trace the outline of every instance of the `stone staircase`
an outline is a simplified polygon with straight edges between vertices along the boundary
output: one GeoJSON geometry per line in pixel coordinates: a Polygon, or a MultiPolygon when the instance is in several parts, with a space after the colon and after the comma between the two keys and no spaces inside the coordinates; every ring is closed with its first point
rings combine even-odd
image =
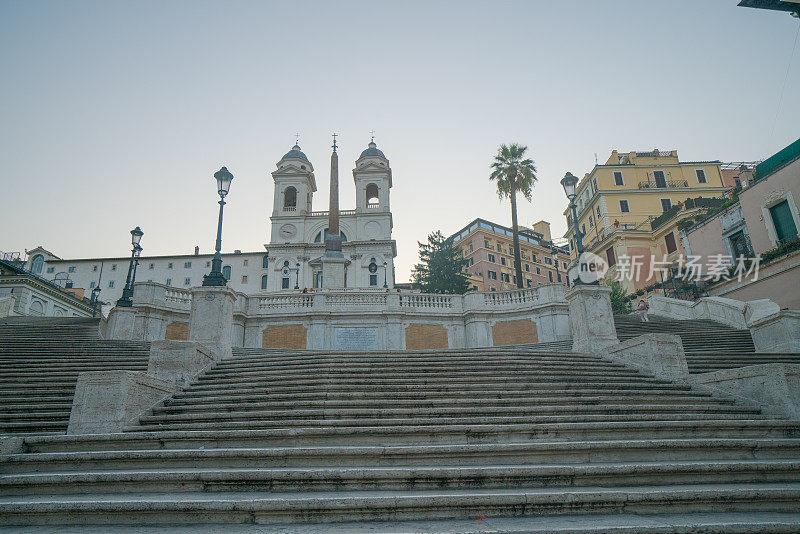
{"type": "Polygon", "coordinates": [[[0,514],[6,524],[88,525],[263,523],[275,525],[267,532],[449,532],[795,532],[800,530],[800,423],[774,419],[684,386],[656,379],[595,356],[525,349],[461,350],[396,353],[286,353],[235,349],[233,358],[220,363],[119,435],[24,437],[20,451],[0,457],[0,514]]]}
{"type": "Polygon", "coordinates": [[[99,320],[79,318],[45,318],[13,317],[0,320],[0,434],[40,434],[51,433],[62,434],[66,432],[78,373],[86,371],[109,370],[146,371],[150,344],[136,342],[100,340],[98,336],[99,320]]]}
{"type": "Polygon", "coordinates": [[[673,320],[650,315],[648,323],[642,323],[637,313],[632,315],[618,315],[614,317],[618,338],[622,341],[648,333],[663,333],[679,335],[683,344],[690,373],[696,374],[751,365],[770,363],[789,363],[800,364],[800,353],[768,353],[756,352],[750,332],[746,329],[740,330],[709,320],[673,320]]]}

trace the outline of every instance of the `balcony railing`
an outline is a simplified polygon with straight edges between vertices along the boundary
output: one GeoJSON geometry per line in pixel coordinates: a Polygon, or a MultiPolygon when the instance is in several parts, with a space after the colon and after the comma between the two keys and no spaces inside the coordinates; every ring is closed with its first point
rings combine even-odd
{"type": "Polygon", "coordinates": [[[642,181],[638,183],[638,189],[657,189],[680,188],[688,188],[688,181],[673,180],[669,180],[664,182],[665,186],[661,186],[652,181],[642,181]]]}
{"type": "MultiPolygon", "coordinates": [[[[311,217],[328,217],[330,211],[315,211],[311,212],[311,217]]],[[[357,210],[340,210],[339,213],[341,216],[348,215],[355,215],[357,210]]]]}

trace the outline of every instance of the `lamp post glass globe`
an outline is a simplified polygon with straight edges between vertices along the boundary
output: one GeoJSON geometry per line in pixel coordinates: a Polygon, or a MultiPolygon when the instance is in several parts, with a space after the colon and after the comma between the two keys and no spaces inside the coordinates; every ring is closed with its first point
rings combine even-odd
{"type": "Polygon", "coordinates": [[[571,201],[575,198],[576,194],[576,187],[578,183],[579,179],[570,172],[567,172],[560,182],[563,188],[568,199],[571,201]]]}
{"type": "Polygon", "coordinates": [[[139,243],[143,235],[143,233],[139,226],[135,227],[132,231],[131,229],[132,243],[133,247],[135,248],[139,246],[139,243]]]}
{"type": "Polygon", "coordinates": [[[220,197],[224,198],[228,194],[233,177],[233,176],[224,166],[213,175],[217,182],[218,193],[220,197]]]}

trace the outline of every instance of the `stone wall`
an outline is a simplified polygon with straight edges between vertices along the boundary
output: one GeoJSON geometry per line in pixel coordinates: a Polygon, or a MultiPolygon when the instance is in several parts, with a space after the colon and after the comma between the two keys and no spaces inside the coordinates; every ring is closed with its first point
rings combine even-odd
{"type": "Polygon", "coordinates": [[[528,343],[538,343],[538,338],[537,325],[529,319],[518,319],[520,320],[503,321],[495,323],[492,327],[493,346],[514,345],[528,343]]]}
{"type": "Polygon", "coordinates": [[[407,326],[405,330],[405,341],[407,350],[438,349],[448,348],[448,338],[447,331],[443,326],[434,324],[422,324],[414,323],[407,326]]]}
{"type": "Polygon", "coordinates": [[[305,327],[301,324],[288,324],[284,325],[267,326],[262,333],[262,348],[268,348],[305,349],[307,341],[307,332],[305,327]]]}

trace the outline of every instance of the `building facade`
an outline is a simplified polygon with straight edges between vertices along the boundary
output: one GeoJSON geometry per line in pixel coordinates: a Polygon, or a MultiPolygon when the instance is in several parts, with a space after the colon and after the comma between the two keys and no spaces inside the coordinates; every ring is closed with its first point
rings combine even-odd
{"type": "MultiPolygon", "coordinates": [[[[630,277],[623,277],[622,286],[630,293],[660,281],[658,268],[676,261],[684,253],[677,230],[684,220],[697,216],[710,206],[720,203],[729,189],[724,184],[719,161],[680,162],[677,151],[656,151],[619,153],[615,149],[605,164],[597,165],[579,181],[575,202],[577,210],[577,224],[583,234],[583,250],[597,254],[609,264],[608,277],[616,277],[620,272],[619,258],[631,258],[635,270],[630,277]]],[[[567,236],[572,260],[577,260],[572,217],[568,207],[564,212],[568,225],[567,236]]]]}
{"type": "MultiPolygon", "coordinates": [[[[319,287],[321,268],[319,260],[325,249],[324,233],[327,229],[328,211],[313,211],[313,194],[317,190],[313,165],[296,144],[277,164],[272,176],[274,184],[274,198],[269,231],[269,241],[261,251],[222,253],[223,271],[232,289],[248,295],[262,292],[293,291],[319,287]]],[[[396,255],[396,244],[391,235],[393,224],[390,202],[392,175],[389,161],[372,141],[359,157],[352,172],[357,198],[355,209],[341,211],[340,222],[343,243],[342,251],[348,261],[345,276],[346,287],[357,287],[381,289],[394,287],[394,259],[396,255]]],[[[99,286],[101,290],[99,299],[112,304],[120,297],[126,281],[130,257],[105,257],[74,259],[63,259],[41,247],[28,251],[25,269],[65,288],[81,288],[88,292],[99,286]]],[[[136,269],[136,281],[157,283],[184,289],[201,285],[203,276],[210,271],[213,254],[201,254],[196,246],[194,254],[182,254],[140,257],[136,269]]]]}
{"type": "Polygon", "coordinates": [[[0,259],[0,317],[15,316],[72,317],[91,317],[94,310],[92,304],[83,294],[81,290],[64,289],[42,277],[31,273],[15,262],[0,259]]]}
{"type": "Polygon", "coordinates": [[[709,294],[745,301],[768,297],[783,307],[800,309],[800,288],[796,282],[800,277],[800,244],[798,237],[800,222],[800,138],[794,143],[757,165],[747,187],[738,193],[738,202],[681,232],[681,239],[688,254],[704,257],[719,256],[732,266],[740,255],[747,257],[758,255],[764,257],[756,280],[751,277],[742,280],[734,279],[713,284],[708,289],[709,294]]]}
{"type": "MultiPolygon", "coordinates": [[[[448,238],[461,250],[463,256],[468,262],[466,269],[471,289],[481,291],[503,291],[517,288],[513,249],[513,229],[482,219],[476,219],[448,238]]],[[[569,257],[566,247],[555,246],[551,240],[549,223],[541,221],[534,224],[533,229],[519,227],[520,250],[525,288],[557,283],[566,285],[567,281],[566,273],[569,257]],[[553,259],[552,250],[557,250],[558,260],[553,259]]]]}

